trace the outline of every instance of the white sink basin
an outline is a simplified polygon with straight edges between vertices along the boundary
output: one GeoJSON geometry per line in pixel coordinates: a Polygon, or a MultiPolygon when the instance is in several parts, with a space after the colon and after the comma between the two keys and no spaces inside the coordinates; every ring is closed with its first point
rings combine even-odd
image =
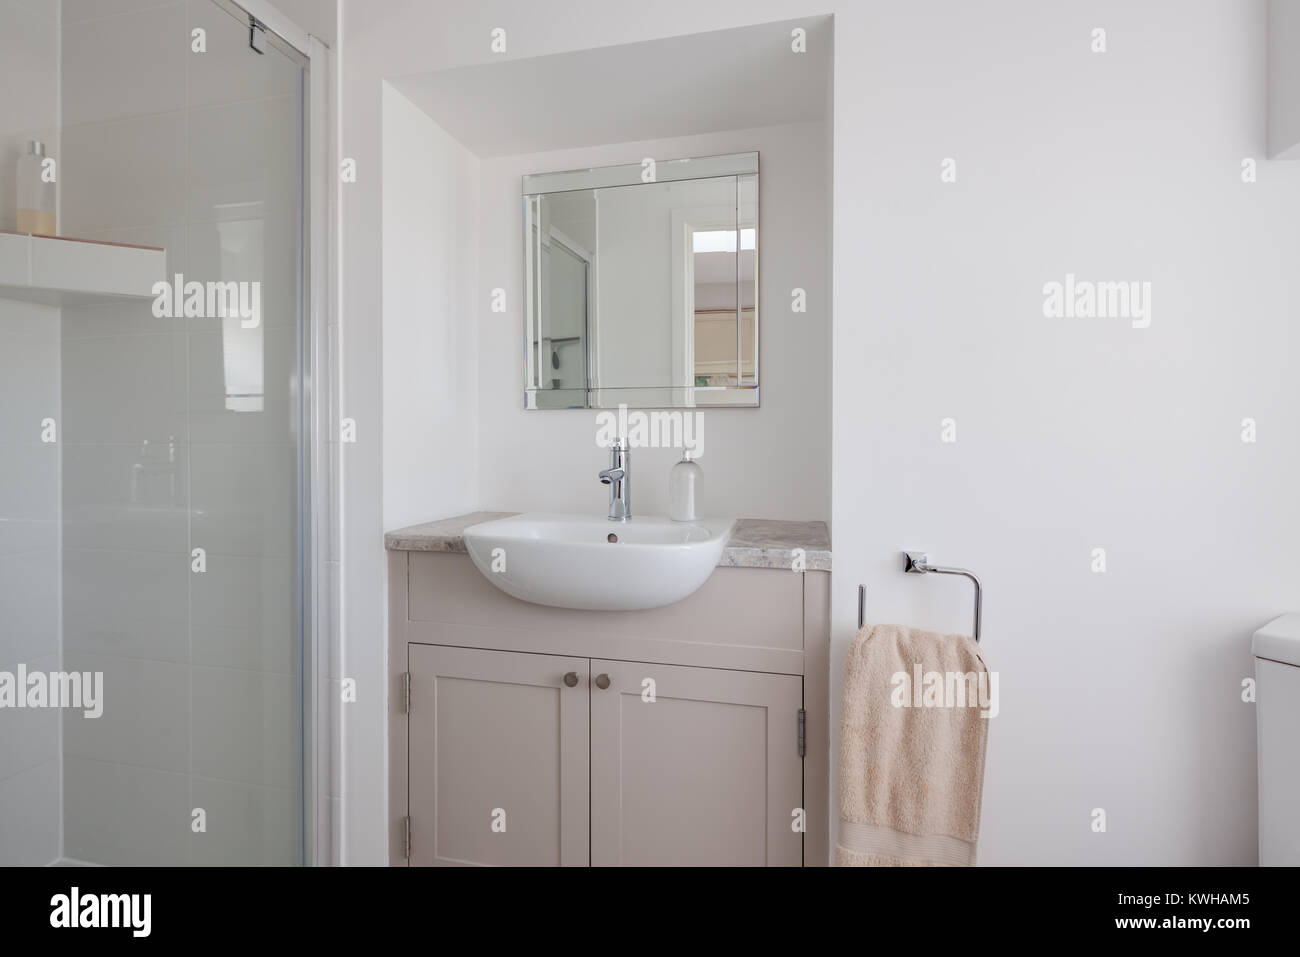
{"type": "Polygon", "coordinates": [[[654,608],[682,600],[703,585],[717,565],[735,522],[731,519],[703,519],[685,523],[658,517],[634,517],[626,522],[612,522],[602,517],[539,513],[526,513],[472,525],[463,532],[468,551],[478,570],[499,589],[516,598],[543,605],[588,610],[630,610],[654,608]]]}

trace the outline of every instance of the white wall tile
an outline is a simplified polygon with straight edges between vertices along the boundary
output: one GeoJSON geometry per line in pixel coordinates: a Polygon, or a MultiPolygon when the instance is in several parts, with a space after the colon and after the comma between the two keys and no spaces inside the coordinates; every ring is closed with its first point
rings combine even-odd
{"type": "Polygon", "coordinates": [[[190,35],[183,3],[127,14],[65,24],[63,31],[62,68],[62,104],[64,124],[75,125],[182,109],[185,105],[187,60],[191,55],[190,35]]]}
{"type": "Polygon", "coordinates": [[[291,789],[279,789],[196,776],[192,780],[194,806],[206,811],[206,832],[192,833],[190,839],[191,863],[200,866],[294,866],[301,862],[302,827],[298,793],[291,789]]]}
{"type": "MultiPolygon", "coordinates": [[[[63,555],[64,649],[74,657],[83,652],[99,656],[114,656],[116,664],[124,669],[137,659],[189,663],[189,611],[188,592],[191,575],[189,554],[185,551],[163,552],[65,548],[63,555]]],[[[115,680],[122,680],[121,672],[114,672],[115,680]]]]}
{"type": "Polygon", "coordinates": [[[282,558],[265,559],[214,554],[209,556],[205,574],[193,576],[191,582],[190,609],[193,620],[193,662],[199,664],[293,675],[299,671],[297,643],[291,639],[296,632],[296,573],[293,563],[282,558]]]}
{"type": "Polygon", "coordinates": [[[51,863],[59,856],[60,814],[60,773],[58,760],[52,760],[0,782],[0,819],[8,825],[0,829],[0,864],[7,866],[43,866],[51,863]],[[7,826],[15,821],[21,826],[7,826]]]}
{"type": "Polygon", "coordinates": [[[187,772],[189,767],[190,700],[188,667],[179,663],[93,654],[70,648],[64,654],[64,670],[103,672],[103,712],[99,718],[86,718],[80,710],[64,712],[64,756],[73,756],[168,771],[187,772]]]}
{"type": "Polygon", "coordinates": [[[30,277],[29,257],[31,242],[27,236],[0,232],[0,284],[9,285],[25,285],[29,283],[30,277]]]}
{"type": "Polygon", "coordinates": [[[170,437],[184,441],[186,424],[186,345],[184,336],[176,331],[157,334],[66,340],[63,347],[63,377],[67,386],[63,395],[64,441],[71,443],[121,443],[139,446],[146,438],[153,445],[167,446],[170,437]]]}
{"type": "MultiPolygon", "coordinates": [[[[26,340],[26,348],[40,352],[9,351],[17,346],[17,342],[5,341],[5,351],[0,351],[0,363],[27,364],[37,360],[36,355],[57,357],[61,311],[58,307],[6,298],[0,300],[0,336],[7,340],[26,340]]],[[[25,245],[25,237],[10,237],[25,245]]],[[[8,373],[8,366],[0,365],[8,373]]]]}
{"type": "MultiPolygon", "coordinates": [[[[0,559],[37,551],[56,552],[59,545],[60,533],[59,523],[54,520],[28,520],[19,518],[0,522],[0,559]]],[[[1,455],[4,447],[0,447],[1,455]]]]}
{"type": "MultiPolygon", "coordinates": [[[[11,536],[12,526],[48,523],[52,525],[58,518],[59,446],[55,443],[0,443],[0,555],[15,550],[19,541],[31,541],[27,536],[11,536]]],[[[45,536],[39,536],[36,541],[45,543],[45,536]]]]}
{"type": "Polygon", "coordinates": [[[176,112],[63,128],[61,234],[77,236],[82,232],[102,229],[178,223],[185,221],[186,119],[184,113],[176,112]]]}
{"type": "Polygon", "coordinates": [[[34,7],[14,0],[0,0],[0,22],[4,27],[0,34],[0,73],[8,90],[21,91],[21,95],[5,96],[0,103],[0,131],[9,132],[51,127],[57,124],[59,96],[57,68],[59,52],[59,33],[57,25],[42,8],[48,9],[49,3],[34,7]]]}
{"type": "Polygon", "coordinates": [[[164,441],[150,444],[148,451],[131,444],[69,444],[63,447],[63,543],[65,548],[139,550],[188,554],[188,502],[187,447],[178,441],[173,448],[164,441]]]}
{"type": "Polygon", "coordinates": [[[149,10],[157,10],[172,6],[184,5],[178,0],[62,0],[62,19],[64,26],[89,20],[102,19],[149,10]]]}
{"type": "MultiPolygon", "coordinates": [[[[58,670],[60,657],[59,476],[60,444],[41,442],[44,418],[54,419],[57,437],[61,439],[59,338],[61,317],[57,308],[0,299],[0,670],[13,672],[19,664],[45,672],[58,670]]],[[[0,710],[0,822],[0,865],[45,865],[59,856],[59,801],[60,713],[55,709],[7,708],[0,710]]],[[[0,81],[31,95],[0,100],[0,131],[32,119],[14,110],[52,110],[54,100],[41,104],[46,90],[58,90],[53,71],[56,55],[41,64],[42,50],[34,29],[44,14],[8,0],[0,0],[0,81]]],[[[13,227],[5,210],[14,208],[14,178],[5,133],[0,132],[0,227],[13,227]]],[[[41,27],[56,38],[56,24],[52,19],[41,27]]]]}
{"type": "MultiPolygon", "coordinates": [[[[6,707],[0,711],[0,782],[45,763],[59,755],[60,711],[54,708],[6,707]]],[[[53,655],[22,661],[28,673],[40,671],[47,673],[60,670],[57,649],[53,655]]],[[[19,661],[0,665],[0,670],[15,673],[19,661]]],[[[0,853],[0,863],[5,861],[0,853]]]]}
{"type": "Polygon", "coordinates": [[[52,307],[0,299],[0,436],[0,443],[16,443],[27,447],[41,444],[42,420],[47,417],[58,418],[60,393],[58,372],[59,340],[59,310],[52,307]]]}
{"type": "Polygon", "coordinates": [[[298,204],[297,185],[300,175],[298,138],[293,134],[300,120],[297,97],[280,96],[271,98],[192,110],[189,117],[189,208],[191,221],[200,222],[234,219],[258,218],[290,224],[298,204]]]}
{"type": "Polygon", "coordinates": [[[187,864],[192,804],[187,776],[71,755],[64,761],[64,852],[67,857],[105,866],[177,866],[187,864]]]}
{"type": "Polygon", "coordinates": [[[233,669],[194,666],[193,671],[193,705],[194,721],[193,768],[196,775],[291,790],[299,779],[297,738],[299,733],[297,682],[296,677],[233,669]]]}
{"type": "Polygon", "coordinates": [[[292,557],[296,549],[296,450],[288,445],[199,444],[191,444],[192,546],[206,548],[210,554],[292,557]]]}
{"type": "Polygon", "coordinates": [[[128,335],[182,333],[188,328],[188,319],[156,318],[152,313],[152,300],[125,299],[92,304],[65,306],[63,310],[63,329],[64,339],[98,338],[128,335]]]}
{"type": "Polygon", "coordinates": [[[57,653],[59,646],[59,558],[56,549],[0,556],[0,632],[0,662],[11,664],[57,653]]]}

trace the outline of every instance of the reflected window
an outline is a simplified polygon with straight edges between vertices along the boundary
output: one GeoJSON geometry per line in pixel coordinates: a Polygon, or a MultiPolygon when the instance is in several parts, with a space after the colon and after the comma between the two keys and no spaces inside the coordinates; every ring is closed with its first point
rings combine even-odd
{"type": "MultiPolygon", "coordinates": [[[[264,345],[262,316],[255,327],[245,329],[241,316],[225,316],[221,321],[226,410],[234,412],[262,412],[264,408],[264,345]]],[[[259,218],[216,223],[220,245],[221,281],[260,281],[263,256],[263,221],[259,218]]]]}

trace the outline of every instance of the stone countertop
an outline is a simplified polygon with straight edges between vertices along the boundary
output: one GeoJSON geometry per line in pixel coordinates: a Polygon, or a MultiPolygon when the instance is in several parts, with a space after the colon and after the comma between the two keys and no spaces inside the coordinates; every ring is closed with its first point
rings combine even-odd
{"type": "Polygon", "coordinates": [[[719,566],[753,567],[790,569],[796,557],[796,550],[801,550],[804,571],[831,570],[831,555],[829,531],[825,522],[817,521],[800,522],[742,518],[737,520],[719,563],[719,566]]]}
{"type": "Polygon", "coordinates": [[[519,514],[515,512],[476,511],[463,515],[410,526],[386,533],[385,546],[388,551],[418,551],[447,552],[467,554],[467,550],[463,537],[464,530],[475,524],[519,514]]]}
{"type": "MultiPolygon", "coordinates": [[[[737,520],[718,566],[790,569],[801,549],[804,569],[810,571],[829,571],[831,567],[830,537],[826,523],[819,521],[801,522],[741,518],[737,520]]],[[[517,514],[513,512],[478,511],[464,515],[411,526],[389,532],[385,536],[385,548],[390,551],[418,551],[467,553],[462,532],[471,525],[517,514]]]]}

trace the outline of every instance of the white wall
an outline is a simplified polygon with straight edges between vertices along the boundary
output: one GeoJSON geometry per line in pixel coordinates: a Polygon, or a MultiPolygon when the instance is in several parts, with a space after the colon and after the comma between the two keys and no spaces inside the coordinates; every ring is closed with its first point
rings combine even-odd
{"type": "MultiPolygon", "coordinates": [[[[792,520],[829,519],[829,321],[826,283],[827,239],[823,124],[807,123],[490,159],[482,162],[479,318],[480,429],[479,504],[485,509],[600,512],[608,500],[595,474],[608,464],[608,452],[596,446],[596,411],[524,411],[520,357],[523,349],[523,268],[520,180],[529,173],[636,162],[643,156],[666,158],[760,151],[760,269],[761,408],[703,410],[703,482],[699,497],[702,512],[792,520]],[[508,290],[513,304],[505,315],[490,312],[489,293],[496,286],[508,290]],[[790,289],[807,288],[810,305],[807,314],[790,313],[790,289]]],[[[643,514],[666,514],[669,469],[681,456],[680,449],[639,448],[633,451],[633,508],[643,514]]],[[[658,300],[645,289],[637,297],[647,307],[635,321],[664,330],[671,282],[666,245],[669,225],[665,214],[661,233],[646,233],[652,248],[665,251],[657,263],[633,243],[633,258],[663,280],[658,300]]],[[[599,269],[602,288],[618,282],[618,258],[602,247],[599,269]]],[[[601,228],[629,234],[606,222],[607,209],[602,199],[601,228]]]]}
{"type": "MultiPolygon", "coordinates": [[[[21,663],[30,671],[58,671],[61,663],[59,494],[60,446],[41,441],[42,421],[48,417],[61,421],[59,348],[60,309],[0,298],[0,671],[14,674],[21,663]]],[[[60,713],[53,709],[0,709],[0,836],[0,866],[46,865],[60,856],[60,713]]]]}
{"type": "MultiPolygon", "coordinates": [[[[0,298],[0,671],[14,672],[20,663],[32,670],[58,670],[61,663],[59,493],[60,446],[40,441],[43,418],[61,419],[59,365],[60,309],[0,298]]],[[[0,0],[0,86],[23,94],[0,99],[0,229],[13,230],[17,226],[16,164],[31,138],[47,142],[47,154],[59,161],[58,124],[59,5],[0,0]]],[[[0,866],[48,864],[60,855],[60,714],[47,709],[0,710],[0,822],[0,866]]]]}
{"type": "MultiPolygon", "coordinates": [[[[854,627],[856,583],[867,582],[871,617],[960,630],[969,620],[968,592],[956,581],[902,576],[897,550],[924,546],[939,560],[970,565],[986,579],[986,654],[1002,676],[1002,712],[991,731],[980,858],[986,863],[1251,863],[1255,858],[1254,714],[1239,698],[1252,628],[1299,603],[1300,557],[1290,543],[1300,531],[1294,335],[1300,171],[1262,162],[1257,184],[1240,182],[1241,158],[1265,155],[1264,4],[1259,0],[964,3],[830,3],[836,17],[834,176],[833,630],[836,672],[854,627]],[[1154,282],[1153,324],[1143,331],[1116,322],[1043,319],[1041,287],[1065,275],[1154,282]],[[1238,434],[1243,416],[1260,422],[1260,442],[1243,446],[1238,434]],[[960,163],[957,183],[939,183],[939,163],[951,155],[960,163]],[[1090,30],[1107,28],[1109,53],[1089,53],[1090,30]],[[957,418],[958,443],[939,443],[939,420],[957,418]],[[1089,572],[1091,547],[1107,547],[1108,572],[1089,572]],[[1089,812],[1107,808],[1111,830],[1092,834],[1089,812]]],[[[805,0],[570,1],[561,19],[549,7],[506,0],[463,6],[343,2],[343,152],[359,159],[362,180],[344,194],[345,337],[351,414],[378,421],[382,354],[373,309],[381,274],[378,120],[382,76],[490,61],[489,30],[507,24],[511,56],[535,55],[826,12],[805,0]]],[[[370,698],[357,706],[383,718],[381,483],[374,437],[349,449],[349,666],[370,698]]],[[[381,862],[385,839],[382,764],[364,754],[350,766],[349,860],[381,862]]],[[[553,448],[584,449],[591,429],[576,415],[548,436],[553,448]]],[[[713,456],[750,455],[751,473],[789,450],[722,448],[713,456]]],[[[518,363],[491,373],[513,389],[518,363]]],[[[383,754],[379,737],[351,750],[383,754]]],[[[483,417],[506,420],[507,409],[483,406],[483,417]]],[[[484,347],[483,393],[493,390],[484,347]]]]}
{"type": "Polygon", "coordinates": [[[391,529],[445,515],[463,514],[476,508],[478,455],[476,290],[478,161],[400,93],[385,83],[383,98],[383,244],[384,465],[383,522],[391,529]]]}
{"type": "Polygon", "coordinates": [[[274,6],[289,20],[307,33],[320,39],[332,47],[337,47],[337,0],[273,0],[274,6]]]}
{"type": "Polygon", "coordinates": [[[1251,864],[1256,857],[1254,706],[1241,703],[1239,682],[1253,672],[1248,637],[1261,623],[1300,604],[1300,515],[1293,492],[1300,478],[1300,381],[1294,376],[1300,235],[1290,227],[1300,200],[1300,167],[1264,162],[1264,4],[1231,0],[1061,5],[1018,0],[989,9],[951,2],[851,8],[837,22],[837,91],[834,589],[837,662],[846,642],[856,583],[868,583],[872,617],[952,630],[967,627],[970,593],[961,583],[900,575],[898,549],[924,547],[938,560],[972,567],[985,579],[985,651],[1002,678],[1002,712],[991,729],[980,859],[989,864],[1251,864]],[[1120,320],[1044,319],[1041,287],[1069,272],[1085,278],[1152,281],[1153,321],[1145,330],[1120,320]],[[1089,53],[1090,30],[1107,28],[1108,53],[1089,53]],[[958,182],[939,183],[939,162],[957,157],[958,182]],[[1243,157],[1260,160],[1258,183],[1241,182],[1243,157]],[[1242,418],[1259,421],[1259,443],[1241,443],[1242,418]],[[939,442],[944,417],[958,420],[957,443],[939,442]],[[1093,547],[1106,548],[1106,574],[1089,571],[1093,547]],[[1090,831],[1090,811],[1108,811],[1107,833],[1090,831]]]}
{"type": "Polygon", "coordinates": [[[1300,3],[1295,0],[1268,0],[1268,150],[1271,157],[1293,159],[1300,158],[1300,3]]]}

